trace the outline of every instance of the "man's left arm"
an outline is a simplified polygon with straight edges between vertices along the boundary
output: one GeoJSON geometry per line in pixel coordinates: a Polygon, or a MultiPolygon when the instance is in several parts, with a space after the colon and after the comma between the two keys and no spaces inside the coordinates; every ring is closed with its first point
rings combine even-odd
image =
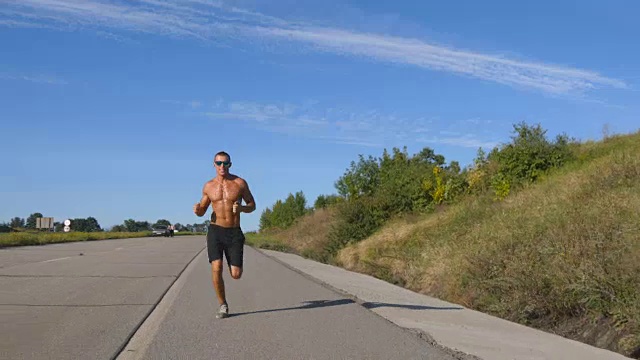
{"type": "Polygon", "coordinates": [[[249,213],[253,212],[256,208],[255,200],[250,190],[247,182],[243,180],[242,192],[242,196],[247,205],[241,206],[241,212],[249,213]]]}

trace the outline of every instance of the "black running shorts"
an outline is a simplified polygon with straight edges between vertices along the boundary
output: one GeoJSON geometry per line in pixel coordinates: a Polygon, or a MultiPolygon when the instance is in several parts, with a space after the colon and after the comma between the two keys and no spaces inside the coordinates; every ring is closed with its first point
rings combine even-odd
{"type": "Polygon", "coordinates": [[[221,260],[224,252],[228,265],[242,267],[243,263],[243,249],[245,241],[245,237],[240,227],[231,228],[227,228],[212,224],[210,224],[208,229],[207,238],[208,258],[210,263],[216,260],[221,260]]]}

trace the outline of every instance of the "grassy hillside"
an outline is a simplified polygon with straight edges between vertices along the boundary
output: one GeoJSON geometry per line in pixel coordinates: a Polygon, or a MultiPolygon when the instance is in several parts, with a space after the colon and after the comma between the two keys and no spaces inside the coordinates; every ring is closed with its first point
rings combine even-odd
{"type": "Polygon", "coordinates": [[[455,203],[440,205],[427,214],[390,216],[373,234],[360,241],[352,241],[337,249],[332,242],[331,229],[341,223],[335,210],[316,211],[299,219],[289,229],[259,235],[263,243],[277,242],[285,249],[309,257],[375,276],[420,292],[504,318],[618,352],[640,359],[640,133],[630,135],[612,137],[603,141],[583,143],[572,147],[572,161],[539,176],[534,182],[515,188],[501,200],[496,200],[495,193],[486,192],[465,196],[455,203]]]}

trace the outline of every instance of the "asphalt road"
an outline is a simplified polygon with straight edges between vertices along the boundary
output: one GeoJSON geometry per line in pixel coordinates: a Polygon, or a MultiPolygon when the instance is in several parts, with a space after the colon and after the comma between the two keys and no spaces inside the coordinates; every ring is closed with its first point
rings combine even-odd
{"type": "Polygon", "coordinates": [[[0,358],[11,359],[191,359],[454,359],[451,355],[377,315],[349,299],[290,269],[249,247],[245,247],[245,273],[241,279],[233,280],[226,272],[227,296],[232,316],[226,319],[216,319],[217,302],[211,283],[210,270],[206,257],[204,237],[174,237],[112,240],[5,249],[0,251],[0,358]]]}

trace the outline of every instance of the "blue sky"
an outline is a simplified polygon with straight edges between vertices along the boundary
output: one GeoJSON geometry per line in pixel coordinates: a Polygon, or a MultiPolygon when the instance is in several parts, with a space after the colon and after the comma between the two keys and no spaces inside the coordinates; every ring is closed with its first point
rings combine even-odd
{"type": "Polygon", "coordinates": [[[192,213],[192,205],[199,199],[203,183],[215,175],[211,157],[221,149],[232,154],[233,171],[247,180],[258,202],[257,212],[243,216],[243,229],[256,230],[262,210],[291,193],[302,190],[311,205],[319,194],[335,193],[333,184],[359,154],[379,156],[385,148],[406,146],[411,154],[426,146],[464,166],[471,162],[480,146],[486,150],[509,139],[514,122],[541,123],[551,137],[563,132],[580,140],[601,139],[605,123],[611,133],[626,133],[640,129],[640,49],[637,45],[639,3],[635,1],[491,1],[404,2],[340,1],[193,1],[153,0],[130,1],[18,0],[0,2],[0,112],[3,164],[0,170],[0,221],[37,212],[59,219],[94,216],[104,228],[122,223],[127,218],[152,221],[162,218],[185,224],[203,221],[192,213]]]}

